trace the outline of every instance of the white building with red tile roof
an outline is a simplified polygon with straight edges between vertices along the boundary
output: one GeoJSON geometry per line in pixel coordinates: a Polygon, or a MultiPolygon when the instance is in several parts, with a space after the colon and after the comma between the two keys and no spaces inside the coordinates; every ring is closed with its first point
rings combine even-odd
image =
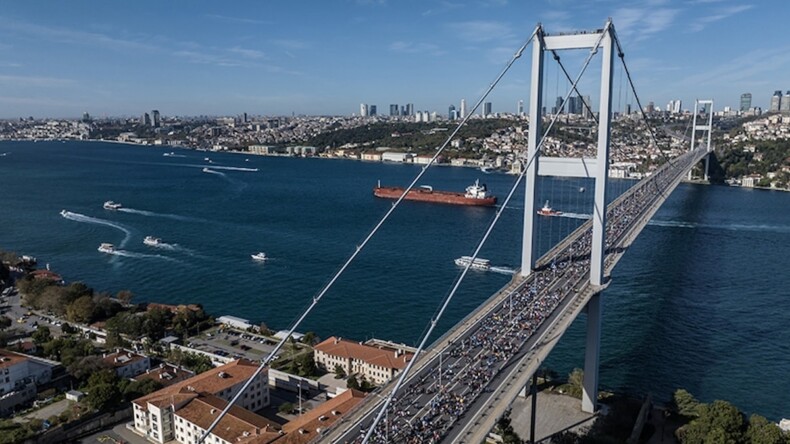
{"type": "Polygon", "coordinates": [[[104,363],[115,371],[118,376],[122,378],[132,378],[149,370],[151,366],[149,357],[126,349],[116,349],[116,351],[111,353],[103,353],[103,359],[104,363]]]}
{"type": "MultiPolygon", "coordinates": [[[[150,441],[161,444],[174,439],[176,430],[174,420],[175,413],[202,394],[210,394],[227,401],[233,398],[258,368],[258,363],[243,359],[226,364],[164,388],[133,401],[134,419],[134,428],[137,433],[145,437],[150,441]]],[[[269,405],[268,371],[264,369],[252,382],[246,391],[235,404],[240,408],[252,411],[259,410],[269,405]]]]}
{"type": "Polygon", "coordinates": [[[346,374],[359,374],[375,384],[381,385],[392,379],[397,374],[406,367],[413,354],[398,349],[394,349],[382,346],[372,346],[341,338],[331,337],[314,346],[314,361],[331,373],[338,364],[346,374]]]}

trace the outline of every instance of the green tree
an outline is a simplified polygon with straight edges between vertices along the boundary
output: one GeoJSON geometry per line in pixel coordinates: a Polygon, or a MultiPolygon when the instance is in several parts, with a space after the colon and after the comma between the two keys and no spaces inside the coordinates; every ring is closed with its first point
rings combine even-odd
{"type": "Polygon", "coordinates": [[[86,397],[86,403],[92,408],[99,411],[110,409],[118,405],[121,400],[121,396],[118,389],[115,384],[101,383],[89,387],[86,397]]]}
{"type": "Polygon", "coordinates": [[[3,330],[11,326],[13,322],[11,319],[5,316],[0,315],[0,330],[3,330]]]}
{"type": "Polygon", "coordinates": [[[346,381],[347,381],[347,386],[349,389],[353,389],[360,390],[360,386],[355,375],[351,374],[353,375],[349,375],[346,381]]]}
{"type": "Polygon", "coordinates": [[[99,356],[86,356],[76,360],[70,365],[66,369],[80,384],[86,382],[90,376],[103,370],[108,369],[108,364],[99,356]]]}
{"type": "Polygon", "coordinates": [[[50,330],[47,326],[38,326],[36,330],[32,335],[33,342],[38,346],[40,346],[50,341],[52,338],[50,330]]]}
{"type": "Polygon", "coordinates": [[[132,381],[121,390],[126,401],[130,401],[146,395],[162,388],[163,386],[159,381],[152,379],[145,379],[141,381],[132,381]]]}
{"type": "Polygon", "coordinates": [[[143,325],[144,334],[153,340],[159,340],[165,336],[167,326],[172,316],[172,314],[167,310],[157,307],[149,310],[146,312],[143,325]]]}
{"type": "Polygon", "coordinates": [[[789,442],[790,436],[786,438],[781,429],[775,424],[769,421],[765,418],[759,415],[753,414],[749,419],[749,423],[746,434],[746,442],[753,444],[785,444],[789,442]]]}
{"type": "Polygon", "coordinates": [[[279,413],[286,414],[291,413],[294,409],[294,404],[289,402],[284,402],[284,403],[280,405],[278,409],[279,413]]]}
{"type": "Polygon", "coordinates": [[[708,444],[714,442],[718,444],[737,444],[743,441],[744,433],[744,421],[743,416],[736,407],[725,401],[717,400],[710,404],[703,404],[698,408],[699,416],[682,429],[680,436],[682,444],[708,444]]]}
{"type": "Polygon", "coordinates": [[[336,364],[334,368],[334,372],[336,376],[336,378],[342,378],[346,377],[346,375],[345,371],[341,365],[340,364],[336,364]]]}
{"type": "Polygon", "coordinates": [[[701,403],[690,393],[684,389],[678,389],[674,392],[671,406],[674,411],[679,414],[688,418],[698,417],[699,413],[698,410],[701,403]]]}
{"type": "Polygon", "coordinates": [[[92,296],[85,295],[79,297],[67,306],[66,313],[69,320],[73,322],[84,323],[88,323],[93,319],[94,313],[96,307],[94,302],[92,296]]]}
{"type": "Polygon", "coordinates": [[[316,335],[313,331],[308,331],[304,336],[301,341],[305,344],[312,346],[316,341],[316,335]]]}

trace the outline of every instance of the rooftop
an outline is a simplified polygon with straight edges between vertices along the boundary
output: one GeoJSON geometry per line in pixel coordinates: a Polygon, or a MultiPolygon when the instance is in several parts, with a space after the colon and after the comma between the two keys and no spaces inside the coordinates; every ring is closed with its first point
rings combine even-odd
{"type": "Polygon", "coordinates": [[[340,418],[364,399],[365,393],[352,389],[346,391],[327,401],[297,418],[283,425],[283,431],[287,433],[277,444],[302,444],[307,443],[318,436],[318,430],[324,430],[340,419],[340,418]]]}
{"type": "Polygon", "coordinates": [[[137,381],[144,381],[150,379],[158,381],[165,387],[167,387],[190,378],[194,376],[194,373],[184,369],[179,368],[175,366],[167,364],[163,364],[158,367],[150,369],[143,373],[133,378],[137,381]]]}
{"type": "Polygon", "coordinates": [[[193,377],[186,379],[134,400],[133,403],[137,404],[145,409],[148,403],[159,405],[175,404],[177,400],[183,401],[191,397],[196,397],[198,393],[207,393],[214,394],[243,382],[252,376],[258,367],[256,363],[245,359],[241,359],[207,371],[193,377]]]}
{"type": "MultiPolygon", "coordinates": [[[[262,444],[271,442],[280,437],[278,425],[254,413],[234,405],[230,409],[213,430],[212,433],[225,441],[233,443],[255,443],[262,444]]],[[[176,411],[175,415],[181,417],[206,431],[227,405],[226,401],[210,394],[202,393],[181,408],[176,411]]]]}
{"type": "Polygon", "coordinates": [[[343,358],[360,360],[370,364],[385,368],[404,369],[413,355],[413,354],[385,348],[375,347],[344,339],[333,336],[318,344],[314,348],[332,356],[339,356],[343,358]]]}
{"type": "Polygon", "coordinates": [[[0,348],[0,369],[5,369],[28,360],[28,358],[6,350],[0,348]]]}
{"type": "Polygon", "coordinates": [[[147,357],[128,350],[118,349],[112,353],[105,353],[103,356],[103,361],[110,366],[114,368],[122,367],[147,359],[147,357]]]}

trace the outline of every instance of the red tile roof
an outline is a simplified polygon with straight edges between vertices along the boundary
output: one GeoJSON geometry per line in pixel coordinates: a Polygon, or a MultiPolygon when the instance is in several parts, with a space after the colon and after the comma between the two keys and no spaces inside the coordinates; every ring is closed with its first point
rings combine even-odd
{"type": "Polygon", "coordinates": [[[347,359],[353,359],[363,361],[380,367],[400,370],[405,368],[413,354],[400,352],[396,358],[396,350],[375,347],[340,338],[330,337],[313,348],[329,355],[341,357],[347,359]]]}
{"type": "Polygon", "coordinates": [[[324,430],[338,420],[345,414],[364,399],[365,393],[352,389],[350,389],[327,401],[297,418],[283,425],[283,431],[287,434],[275,443],[277,444],[304,444],[314,439],[318,436],[318,429],[324,430]]]}

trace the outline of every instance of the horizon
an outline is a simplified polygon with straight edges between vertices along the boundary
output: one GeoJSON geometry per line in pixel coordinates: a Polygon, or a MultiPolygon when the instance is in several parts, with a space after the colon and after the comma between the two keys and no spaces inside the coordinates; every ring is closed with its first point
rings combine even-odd
{"type": "MultiPolygon", "coordinates": [[[[790,91],[782,76],[790,69],[790,45],[781,43],[784,34],[779,26],[762,26],[759,33],[742,32],[772,21],[785,4],[775,0],[750,5],[730,0],[644,0],[636,2],[602,0],[578,6],[567,0],[545,0],[530,7],[505,0],[480,0],[475,2],[351,0],[316,5],[309,2],[282,4],[237,3],[227,7],[207,2],[173,5],[150,2],[117,5],[86,0],[69,3],[12,3],[0,15],[4,37],[0,50],[0,83],[7,88],[0,101],[4,106],[4,121],[22,117],[76,119],[86,112],[95,118],[134,116],[157,109],[167,116],[223,116],[244,114],[267,116],[349,116],[359,113],[360,103],[376,105],[380,116],[389,115],[389,104],[414,104],[414,110],[446,114],[450,104],[457,108],[464,98],[469,108],[541,21],[547,34],[599,29],[611,16],[644,107],[649,101],[662,110],[670,100],[681,99],[686,110],[696,98],[714,98],[716,110],[738,107],[741,93],[752,93],[752,105],[767,109],[773,91],[790,91]]],[[[489,97],[494,113],[515,113],[518,100],[529,106],[530,57],[522,57],[489,97]]],[[[543,96],[547,107],[568,88],[549,54],[543,96]]],[[[634,104],[616,60],[613,84],[613,112],[621,111],[627,103],[634,104]]],[[[595,60],[579,85],[582,94],[597,99],[598,81],[595,60]]],[[[560,53],[573,78],[586,51],[560,53]]]]}

